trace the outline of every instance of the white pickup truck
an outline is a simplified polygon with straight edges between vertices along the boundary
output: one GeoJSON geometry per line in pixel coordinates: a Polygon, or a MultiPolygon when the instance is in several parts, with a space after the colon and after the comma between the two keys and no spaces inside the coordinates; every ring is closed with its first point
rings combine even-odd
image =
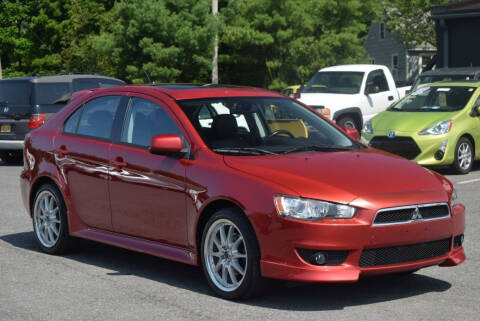
{"type": "Polygon", "coordinates": [[[409,87],[397,88],[390,71],[386,66],[380,65],[367,65],[357,64],[355,65],[345,65],[328,67],[320,70],[316,73],[300,92],[300,101],[318,110],[325,116],[333,120],[342,127],[353,127],[360,131],[364,123],[404,96],[409,87]]]}

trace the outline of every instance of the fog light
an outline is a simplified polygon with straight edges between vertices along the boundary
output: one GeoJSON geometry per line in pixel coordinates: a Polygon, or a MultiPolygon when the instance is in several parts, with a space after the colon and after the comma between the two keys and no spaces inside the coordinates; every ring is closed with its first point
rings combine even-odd
{"type": "Polygon", "coordinates": [[[464,234],[461,234],[454,237],[454,248],[456,248],[460,246],[462,246],[462,245],[464,241],[464,234]]]}
{"type": "Polygon", "coordinates": [[[434,154],[434,158],[437,160],[441,160],[443,158],[444,154],[444,152],[440,150],[439,150],[434,154]]]}
{"type": "Polygon", "coordinates": [[[314,263],[317,265],[322,265],[326,263],[326,257],[323,253],[319,252],[318,252],[314,254],[312,258],[314,263]]]}

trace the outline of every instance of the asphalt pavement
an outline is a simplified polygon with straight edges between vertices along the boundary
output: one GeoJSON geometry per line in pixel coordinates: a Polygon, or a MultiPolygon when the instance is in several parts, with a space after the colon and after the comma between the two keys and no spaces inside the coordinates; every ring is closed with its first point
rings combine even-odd
{"type": "Polygon", "coordinates": [[[19,188],[20,166],[9,166],[0,162],[0,320],[215,320],[456,320],[480,320],[480,189],[480,163],[467,175],[451,175],[447,172],[443,172],[455,184],[460,201],[467,206],[467,228],[464,246],[468,260],[459,266],[451,268],[430,267],[408,276],[389,276],[364,279],[357,283],[333,285],[288,283],[278,282],[263,297],[244,302],[231,302],[216,298],[209,289],[200,268],[190,266],[101,244],[84,241],[76,252],[62,256],[55,256],[42,253],[34,240],[32,224],[22,204],[19,188]]]}

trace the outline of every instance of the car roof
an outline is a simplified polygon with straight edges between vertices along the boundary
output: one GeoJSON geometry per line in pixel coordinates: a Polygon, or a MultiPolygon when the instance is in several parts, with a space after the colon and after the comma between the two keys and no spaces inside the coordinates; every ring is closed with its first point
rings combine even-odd
{"type": "MultiPolygon", "coordinates": [[[[259,88],[228,85],[213,85],[209,84],[205,85],[177,84],[158,84],[154,85],[128,85],[116,87],[114,89],[116,91],[128,91],[148,93],[154,94],[159,92],[164,94],[175,100],[184,100],[210,98],[233,97],[286,97],[282,94],[259,88]]],[[[94,92],[105,91],[110,91],[113,89],[105,88],[103,89],[95,89],[94,92]]]]}
{"type": "Polygon", "coordinates": [[[365,64],[350,64],[346,65],[341,65],[328,67],[320,69],[320,71],[324,72],[325,71],[342,71],[361,72],[369,72],[375,70],[382,69],[386,69],[387,67],[383,65],[365,64]]]}
{"type": "Polygon", "coordinates": [[[480,80],[460,80],[456,81],[440,81],[429,84],[427,86],[439,87],[444,86],[451,86],[462,87],[460,86],[467,87],[480,87],[480,80]]]}
{"type": "Polygon", "coordinates": [[[450,75],[480,75],[480,67],[458,67],[456,68],[442,68],[426,71],[421,74],[421,76],[429,76],[450,75]]]}
{"type": "Polygon", "coordinates": [[[66,74],[64,75],[42,76],[35,76],[17,77],[5,79],[0,80],[0,82],[28,81],[34,83],[51,83],[66,82],[70,82],[74,79],[106,79],[118,82],[124,83],[122,80],[106,76],[91,74],[66,74]]]}

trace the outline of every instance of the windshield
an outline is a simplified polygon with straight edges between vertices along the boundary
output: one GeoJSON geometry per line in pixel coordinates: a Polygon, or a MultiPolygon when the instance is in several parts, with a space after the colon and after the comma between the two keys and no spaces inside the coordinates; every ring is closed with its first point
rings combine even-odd
{"type": "Polygon", "coordinates": [[[251,155],[289,153],[308,151],[333,151],[360,148],[357,144],[326,121],[309,110],[287,98],[216,98],[180,101],[179,104],[206,144],[214,151],[221,154],[244,155],[251,155]]]}
{"type": "Polygon", "coordinates": [[[392,106],[387,110],[394,111],[412,111],[419,112],[442,111],[440,112],[449,111],[454,111],[463,109],[470,99],[475,90],[476,89],[473,87],[447,86],[441,87],[421,87],[392,106]]]}
{"type": "Polygon", "coordinates": [[[413,88],[414,90],[420,87],[434,82],[443,81],[465,80],[469,80],[473,78],[469,75],[436,75],[434,76],[421,76],[416,80],[414,85],[413,88]]]}
{"type": "Polygon", "coordinates": [[[363,78],[364,74],[363,72],[317,72],[307,84],[301,92],[308,93],[332,93],[351,94],[355,94],[359,93],[363,78]]]}

